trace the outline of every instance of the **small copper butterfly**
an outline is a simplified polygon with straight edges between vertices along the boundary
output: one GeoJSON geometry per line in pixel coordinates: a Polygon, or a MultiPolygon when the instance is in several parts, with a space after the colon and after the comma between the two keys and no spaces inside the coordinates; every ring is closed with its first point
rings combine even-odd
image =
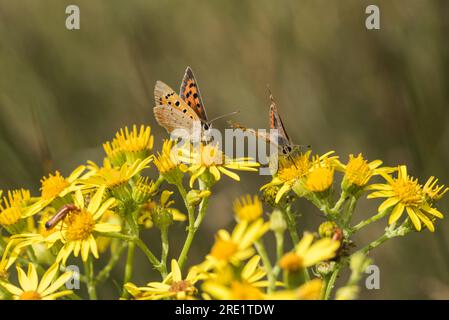
{"type": "Polygon", "coordinates": [[[202,125],[202,130],[209,130],[210,128],[205,109],[196,79],[191,68],[187,66],[182,82],[179,95],[172,89],[162,81],[157,81],[155,86],[154,93],[156,106],[153,109],[156,121],[170,133],[176,129],[184,129],[191,132],[195,121],[200,121],[202,125]]]}

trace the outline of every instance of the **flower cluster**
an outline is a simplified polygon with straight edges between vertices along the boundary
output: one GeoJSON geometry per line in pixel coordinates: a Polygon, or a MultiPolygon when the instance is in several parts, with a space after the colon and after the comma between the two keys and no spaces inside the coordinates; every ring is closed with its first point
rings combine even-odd
{"type": "Polygon", "coordinates": [[[448,190],[432,176],[423,185],[407,173],[407,166],[383,167],[380,160],[369,162],[360,155],[350,155],[348,163],[342,163],[333,151],[318,156],[310,150],[303,153],[296,151],[287,157],[281,157],[278,170],[274,173],[270,182],[262,186],[260,195],[244,195],[233,202],[235,223],[231,228],[218,230],[208,252],[200,263],[192,265],[187,257],[204,220],[217,183],[225,179],[240,181],[239,171],[256,172],[260,164],[249,158],[229,158],[214,142],[178,145],[177,141],[165,140],[160,151],[154,152],[151,128],[147,126],[119,129],[112,140],[103,144],[105,156],[100,165],[89,160],[66,175],[58,171],[50,173],[41,179],[40,193],[36,195],[24,189],[1,192],[0,209],[0,297],[6,299],[78,299],[77,292],[63,288],[72,278],[74,273],[66,266],[79,263],[83,266],[82,280],[90,299],[97,299],[97,286],[111,277],[112,271],[123,257],[123,251],[128,250],[123,277],[113,280],[122,286],[119,298],[143,300],[168,299],[327,299],[331,297],[335,282],[341,270],[348,266],[352,272],[349,282],[337,291],[337,298],[356,298],[357,282],[367,261],[369,252],[387,240],[425,229],[434,232],[436,221],[444,216],[435,206],[448,190]],[[300,199],[310,201],[326,220],[313,232],[299,231],[295,204],[300,199]],[[386,232],[364,247],[355,249],[351,237],[366,226],[388,216],[386,232]],[[137,285],[133,278],[134,250],[140,250],[158,275],[150,274],[146,285],[137,285]],[[357,202],[364,198],[385,198],[374,215],[356,224],[352,223],[357,202]],[[186,224],[185,240],[179,253],[169,247],[169,237],[174,223],[186,224]],[[142,235],[157,232],[161,242],[146,244],[142,235]],[[266,242],[274,240],[275,255],[267,251],[266,242]],[[105,266],[96,261],[101,255],[108,259],[105,266]],[[160,256],[154,254],[154,246],[160,246],[160,256]]]}

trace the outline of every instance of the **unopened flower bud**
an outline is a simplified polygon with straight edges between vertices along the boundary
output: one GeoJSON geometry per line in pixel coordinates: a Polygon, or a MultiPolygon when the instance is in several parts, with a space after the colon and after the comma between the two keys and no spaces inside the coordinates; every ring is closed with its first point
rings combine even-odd
{"type": "Polygon", "coordinates": [[[275,232],[278,233],[282,233],[287,229],[287,225],[285,220],[280,210],[275,209],[271,215],[270,218],[270,229],[275,232]]]}
{"type": "Polygon", "coordinates": [[[168,228],[173,222],[173,217],[170,211],[164,208],[160,207],[153,211],[152,220],[155,225],[160,229],[168,228]]]}
{"type": "Polygon", "coordinates": [[[209,190],[191,190],[187,193],[187,197],[186,195],[188,205],[193,207],[198,205],[202,200],[203,198],[208,197],[212,194],[211,193],[209,190]]]}
{"type": "Polygon", "coordinates": [[[321,238],[332,238],[335,232],[338,228],[338,226],[335,222],[331,221],[327,221],[322,223],[321,223],[319,227],[318,232],[321,238]]]}
{"type": "Polygon", "coordinates": [[[331,261],[324,261],[326,262],[321,262],[317,264],[316,269],[317,273],[318,273],[323,276],[329,275],[334,271],[335,267],[335,262],[331,261]]]}
{"type": "Polygon", "coordinates": [[[275,200],[280,187],[275,185],[271,185],[263,189],[263,193],[261,199],[264,203],[271,207],[276,207],[276,203],[275,200]]]}

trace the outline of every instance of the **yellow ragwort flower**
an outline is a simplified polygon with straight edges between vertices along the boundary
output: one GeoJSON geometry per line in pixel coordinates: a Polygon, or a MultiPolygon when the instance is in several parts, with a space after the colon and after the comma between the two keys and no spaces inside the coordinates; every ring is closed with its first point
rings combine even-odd
{"type": "Polygon", "coordinates": [[[35,214],[43,209],[48,205],[54,200],[59,197],[63,197],[72,192],[82,187],[75,183],[77,180],[82,178],[81,176],[87,167],[81,165],[74,170],[67,178],[63,177],[57,170],[55,173],[41,179],[41,199],[32,205],[27,209],[26,216],[30,216],[35,214]]]}
{"type": "Polygon", "coordinates": [[[263,213],[263,207],[262,203],[256,194],[252,199],[250,195],[245,196],[235,200],[233,204],[233,209],[238,221],[246,221],[250,222],[255,220],[261,217],[263,213]]]}
{"type": "Polygon", "coordinates": [[[136,287],[134,284],[130,283],[125,284],[125,287],[131,295],[133,295],[136,300],[156,300],[167,299],[165,298],[180,300],[193,299],[197,292],[195,285],[199,280],[202,280],[202,275],[198,273],[196,268],[191,268],[185,279],[183,277],[177,261],[174,258],[171,262],[171,272],[166,276],[162,282],[150,282],[144,287],[136,287]]]}
{"type": "Polygon", "coordinates": [[[187,169],[191,173],[190,186],[192,188],[195,181],[201,176],[206,173],[209,173],[213,178],[213,182],[216,182],[220,180],[222,173],[237,181],[240,181],[240,177],[235,173],[230,170],[251,171],[256,172],[258,167],[260,166],[259,163],[255,162],[250,158],[244,157],[233,159],[228,158],[217,145],[211,144],[202,144],[195,148],[191,145],[187,145],[187,147],[180,148],[182,155],[180,159],[191,166],[187,169]]]}
{"type": "Polygon", "coordinates": [[[269,223],[264,223],[263,219],[259,219],[249,224],[247,221],[242,221],[238,223],[231,234],[227,231],[222,229],[217,232],[215,243],[212,248],[210,253],[207,257],[211,262],[219,265],[228,263],[237,264],[241,261],[246,260],[254,254],[253,244],[269,230],[269,223]]]}
{"type": "Polygon", "coordinates": [[[110,161],[116,166],[121,166],[126,161],[131,164],[135,162],[138,159],[143,159],[148,157],[153,147],[154,138],[151,134],[151,127],[142,125],[141,124],[139,132],[137,129],[137,125],[133,125],[132,131],[129,131],[127,126],[124,130],[121,129],[116,133],[115,137],[111,142],[107,142],[103,144],[104,149],[110,161]]]}
{"type": "MultiPolygon", "coordinates": [[[[416,230],[420,231],[422,227],[422,222],[432,233],[435,229],[433,223],[434,218],[443,218],[443,214],[428,203],[425,198],[425,193],[422,187],[417,180],[407,174],[407,167],[403,165],[398,167],[398,173],[396,179],[387,174],[381,173],[386,181],[386,184],[376,184],[369,186],[369,190],[376,190],[368,196],[369,199],[376,198],[387,198],[378,208],[379,213],[392,208],[389,220],[389,224],[395,223],[402,215],[404,211],[406,211],[416,230]]],[[[431,182],[426,189],[429,190],[431,182]]]]}
{"type": "Polygon", "coordinates": [[[346,165],[341,163],[342,162],[337,162],[336,169],[345,173],[342,184],[343,188],[347,190],[354,186],[357,188],[361,188],[367,185],[369,181],[372,177],[381,173],[390,173],[394,172],[397,168],[383,167],[379,167],[383,164],[381,160],[376,160],[369,162],[366,159],[365,160],[360,152],[356,158],[353,154],[349,154],[349,160],[346,165]]]}
{"type": "Polygon", "coordinates": [[[181,151],[175,147],[173,140],[164,140],[161,152],[158,152],[158,155],[154,157],[154,162],[157,168],[161,175],[165,175],[175,169],[180,169],[182,173],[187,171],[187,166],[181,162],[180,155],[181,157],[181,151]]]}
{"type": "MultiPolygon", "coordinates": [[[[50,246],[58,241],[62,241],[63,245],[58,254],[57,261],[63,261],[64,264],[72,252],[76,258],[81,253],[82,260],[87,261],[90,252],[95,258],[99,258],[95,233],[99,235],[109,232],[119,232],[121,228],[120,225],[114,224],[107,222],[101,222],[102,215],[115,204],[115,198],[110,198],[104,201],[105,190],[105,186],[101,186],[92,197],[87,205],[82,193],[78,189],[74,196],[74,203],[77,209],[69,213],[65,219],[59,223],[62,223],[61,232],[55,232],[48,236],[45,241],[50,243],[50,246]]],[[[55,228],[59,228],[57,225],[55,228]]]]}
{"type": "Polygon", "coordinates": [[[293,159],[286,164],[280,167],[276,174],[273,178],[271,182],[263,186],[262,186],[261,190],[274,186],[279,186],[280,188],[276,195],[275,202],[278,203],[285,194],[291,190],[295,184],[301,180],[305,179],[312,169],[314,165],[317,165],[328,159],[327,161],[333,161],[338,157],[328,157],[334,152],[332,151],[327,153],[321,156],[316,156],[312,159],[310,159],[311,149],[305,153],[301,153],[297,155],[292,155],[293,159]]]}
{"type": "Polygon", "coordinates": [[[209,295],[216,299],[223,300],[261,300],[265,299],[265,294],[257,287],[249,283],[241,281],[232,281],[229,286],[224,285],[217,282],[207,281],[202,286],[203,291],[209,295]]]}
{"type": "Polygon", "coordinates": [[[18,190],[8,191],[7,195],[0,199],[0,225],[4,227],[9,233],[14,234],[21,232],[26,228],[26,223],[27,213],[26,208],[27,204],[31,199],[29,190],[21,189],[18,190]]]}
{"type": "Polygon", "coordinates": [[[334,167],[326,164],[327,165],[314,167],[310,170],[312,170],[307,176],[305,184],[306,189],[311,192],[323,192],[327,190],[331,187],[333,183],[334,173],[334,167]]]}
{"type": "Polygon", "coordinates": [[[109,160],[105,159],[102,167],[97,166],[94,162],[88,162],[89,177],[79,181],[87,187],[93,187],[106,186],[109,191],[111,191],[114,196],[120,200],[128,199],[132,197],[132,190],[129,184],[129,181],[143,170],[148,167],[153,159],[151,155],[143,160],[137,159],[133,164],[125,163],[119,167],[113,166],[109,160]]]}
{"type": "Polygon", "coordinates": [[[0,284],[12,295],[14,300],[53,300],[72,294],[72,290],[59,290],[72,276],[72,272],[67,272],[56,278],[59,270],[59,264],[55,263],[44,274],[40,282],[38,280],[38,275],[33,264],[29,262],[28,267],[28,272],[26,273],[19,267],[17,267],[18,278],[20,287],[11,284],[0,280],[0,284]]]}
{"type": "Polygon", "coordinates": [[[279,263],[281,268],[293,272],[312,266],[322,261],[325,261],[335,257],[336,253],[340,246],[340,242],[329,238],[321,239],[313,243],[314,239],[313,234],[306,232],[301,240],[295,247],[294,251],[285,254],[281,259],[279,263]]]}
{"type": "Polygon", "coordinates": [[[323,284],[322,280],[317,278],[312,280],[308,281],[302,285],[298,289],[290,290],[284,290],[275,292],[267,295],[267,299],[274,300],[318,300],[320,297],[323,284]]]}
{"type": "Polygon", "coordinates": [[[261,256],[255,255],[241,268],[239,265],[236,273],[235,266],[231,265],[217,265],[208,260],[205,261],[201,264],[196,266],[198,270],[203,272],[204,276],[208,281],[212,281],[219,284],[228,285],[234,281],[238,281],[249,284],[256,287],[266,287],[270,284],[266,279],[267,274],[263,267],[260,266],[261,256]]]}

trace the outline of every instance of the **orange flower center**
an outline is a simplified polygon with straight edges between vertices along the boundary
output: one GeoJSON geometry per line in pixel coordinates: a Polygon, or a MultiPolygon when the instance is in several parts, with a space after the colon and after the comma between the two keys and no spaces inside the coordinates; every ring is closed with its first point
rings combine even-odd
{"type": "Polygon", "coordinates": [[[292,252],[285,254],[281,259],[279,263],[280,267],[285,270],[292,271],[297,271],[301,269],[303,265],[302,261],[303,262],[301,257],[296,254],[292,252]]]}
{"type": "Polygon", "coordinates": [[[407,177],[406,179],[398,179],[394,180],[393,185],[392,183],[393,190],[398,198],[399,198],[401,203],[407,206],[417,206],[422,204],[423,198],[423,192],[421,187],[418,183],[417,179],[414,180],[407,177]]]}
{"type": "Polygon", "coordinates": [[[235,281],[231,284],[232,295],[232,299],[235,300],[259,300],[263,299],[263,295],[261,291],[257,288],[249,284],[235,281]]]}
{"type": "Polygon", "coordinates": [[[230,240],[226,240],[218,239],[214,245],[211,250],[211,255],[217,259],[222,260],[227,260],[233,255],[237,252],[238,247],[235,243],[230,240]]]}
{"type": "Polygon", "coordinates": [[[356,157],[350,154],[350,159],[346,167],[345,176],[347,180],[351,183],[360,187],[367,184],[372,175],[372,170],[369,166],[367,160],[363,159],[362,155],[360,154],[356,157]]]}
{"type": "Polygon", "coordinates": [[[309,172],[310,166],[309,154],[307,153],[299,156],[294,159],[293,162],[287,159],[280,158],[278,176],[281,180],[286,181],[292,180],[303,177],[309,172]]]}
{"type": "Polygon", "coordinates": [[[185,280],[180,280],[182,281],[176,281],[172,283],[169,289],[170,292],[183,292],[190,288],[191,287],[191,283],[189,281],[185,280]]]}
{"type": "Polygon", "coordinates": [[[84,210],[74,212],[68,217],[66,235],[68,241],[86,240],[92,234],[95,224],[92,214],[84,210]]]}
{"type": "Polygon", "coordinates": [[[40,300],[42,299],[41,295],[38,292],[34,291],[26,291],[21,294],[19,299],[22,300],[40,300]]]}

